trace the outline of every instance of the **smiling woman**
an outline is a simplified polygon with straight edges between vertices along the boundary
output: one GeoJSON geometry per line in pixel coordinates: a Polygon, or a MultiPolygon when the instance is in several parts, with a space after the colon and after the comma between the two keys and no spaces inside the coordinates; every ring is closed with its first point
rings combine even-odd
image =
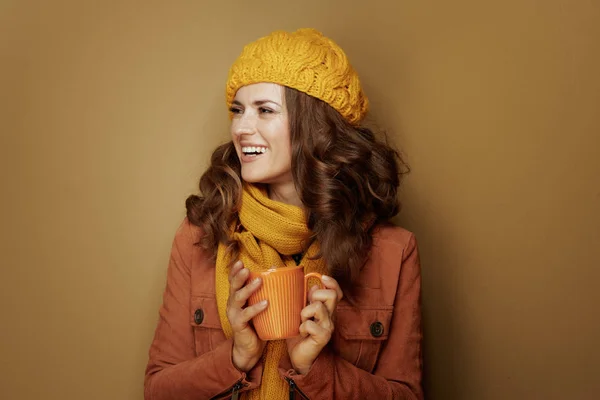
{"type": "Polygon", "coordinates": [[[248,85],[240,88],[236,94],[230,110],[233,115],[231,126],[232,143],[241,162],[241,178],[248,183],[258,183],[269,184],[270,197],[290,204],[301,205],[294,187],[291,170],[291,145],[288,112],[285,106],[284,86],[267,82],[248,85]]]}
{"type": "Polygon", "coordinates": [[[422,371],[419,255],[413,234],[388,222],[399,210],[397,195],[401,177],[408,170],[396,151],[361,124],[369,106],[357,75],[340,47],[313,29],[304,29],[294,32],[275,32],[246,46],[230,70],[226,93],[231,119],[231,141],[214,150],[210,166],[200,179],[200,195],[192,195],[186,200],[187,215],[175,237],[164,298],[146,372],[145,391],[147,400],[187,400],[233,398],[280,400],[298,396],[311,399],[422,399],[421,378],[422,371]],[[286,309],[287,302],[296,304],[297,284],[284,280],[283,287],[275,290],[260,278],[260,273],[298,265],[306,274],[321,276],[320,287],[314,286],[307,293],[308,302],[296,314],[283,316],[297,320],[297,334],[261,340],[251,320],[269,308],[286,309]],[[264,301],[248,303],[252,295],[264,292],[273,294],[264,301]]]}

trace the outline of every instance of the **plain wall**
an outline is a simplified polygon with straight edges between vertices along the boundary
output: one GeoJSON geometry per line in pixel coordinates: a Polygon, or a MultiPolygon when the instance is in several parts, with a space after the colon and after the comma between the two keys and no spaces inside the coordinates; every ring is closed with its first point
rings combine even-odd
{"type": "Polygon", "coordinates": [[[600,239],[600,3],[592,0],[426,1],[225,1],[61,1],[0,1],[0,174],[2,186],[0,268],[0,399],[141,399],[144,368],[157,317],[173,233],[184,215],[184,198],[193,191],[214,147],[228,138],[224,88],[228,68],[245,44],[273,30],[315,26],[338,42],[346,51],[360,75],[372,106],[372,117],[403,150],[412,168],[402,193],[404,208],[397,222],[418,234],[422,257],[428,399],[596,399],[600,390],[600,320],[599,316],[600,239]]]}

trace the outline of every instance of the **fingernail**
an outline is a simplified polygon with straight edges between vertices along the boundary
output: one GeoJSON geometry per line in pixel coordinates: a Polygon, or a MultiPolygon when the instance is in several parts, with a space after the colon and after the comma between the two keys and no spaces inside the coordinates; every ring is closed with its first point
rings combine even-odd
{"type": "Polygon", "coordinates": [[[258,277],[256,278],[252,281],[253,286],[254,285],[255,285],[259,283],[260,283],[261,279],[258,277]]]}
{"type": "Polygon", "coordinates": [[[263,300],[259,303],[261,307],[263,307],[267,305],[268,303],[268,301],[267,300],[263,300]]]}
{"type": "Polygon", "coordinates": [[[326,280],[330,280],[333,278],[330,278],[330,277],[326,275],[322,275],[321,279],[322,277],[322,280],[328,281],[326,280]]]}

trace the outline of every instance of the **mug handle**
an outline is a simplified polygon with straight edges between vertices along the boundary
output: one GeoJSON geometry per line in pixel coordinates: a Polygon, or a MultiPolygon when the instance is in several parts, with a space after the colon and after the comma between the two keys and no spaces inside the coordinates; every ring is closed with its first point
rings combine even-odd
{"type": "Polygon", "coordinates": [[[322,290],[324,287],[321,281],[322,275],[322,274],[316,272],[312,272],[307,274],[304,276],[304,306],[308,305],[307,304],[308,279],[311,277],[315,277],[319,279],[319,286],[320,286],[322,290]]]}

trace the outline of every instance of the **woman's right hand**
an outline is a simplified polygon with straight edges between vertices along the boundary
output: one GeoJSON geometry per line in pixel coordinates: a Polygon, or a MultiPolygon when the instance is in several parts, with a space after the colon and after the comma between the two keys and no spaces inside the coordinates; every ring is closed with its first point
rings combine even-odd
{"type": "Polygon", "coordinates": [[[240,370],[247,373],[260,359],[266,342],[259,339],[254,329],[249,323],[250,320],[261,312],[265,310],[268,305],[266,301],[255,304],[251,306],[245,307],[247,301],[251,294],[255,292],[261,285],[262,281],[258,278],[246,284],[249,274],[249,270],[244,267],[242,261],[237,261],[232,267],[229,275],[230,291],[228,300],[226,313],[233,332],[233,364],[240,370]]]}

